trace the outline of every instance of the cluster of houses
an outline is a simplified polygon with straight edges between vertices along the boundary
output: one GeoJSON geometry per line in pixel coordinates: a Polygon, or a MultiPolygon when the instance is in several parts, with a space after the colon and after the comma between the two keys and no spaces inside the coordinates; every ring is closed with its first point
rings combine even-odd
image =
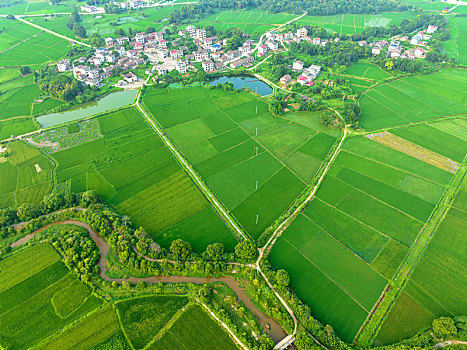
{"type": "MultiPolygon", "coordinates": [[[[435,32],[438,28],[429,24],[428,28],[417,33],[409,40],[409,36],[398,36],[389,42],[385,40],[381,40],[370,44],[372,48],[372,53],[375,55],[379,55],[382,51],[386,51],[391,58],[407,58],[413,60],[417,58],[425,58],[427,50],[423,48],[428,44],[425,40],[431,39],[431,34],[435,32]],[[416,47],[407,48],[405,49],[401,46],[401,42],[408,42],[416,47]]],[[[358,43],[362,46],[368,44],[364,41],[358,43]]]]}
{"type": "MultiPolygon", "coordinates": [[[[297,78],[296,82],[303,86],[311,86],[314,84],[313,81],[319,74],[321,70],[321,66],[316,65],[312,65],[308,68],[304,68],[304,62],[297,60],[292,64],[292,69],[296,72],[300,72],[300,74],[297,78]]],[[[293,79],[291,75],[288,74],[281,77],[280,82],[281,84],[286,85],[293,82],[293,79]]]]}

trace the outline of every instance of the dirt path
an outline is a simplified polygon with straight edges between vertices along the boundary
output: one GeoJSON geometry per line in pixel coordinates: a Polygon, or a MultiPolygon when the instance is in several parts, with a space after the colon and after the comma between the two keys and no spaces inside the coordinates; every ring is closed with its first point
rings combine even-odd
{"type": "Polygon", "coordinates": [[[445,346],[456,345],[467,345],[467,341],[452,340],[448,340],[450,341],[439,342],[436,344],[434,346],[435,349],[442,348],[447,347],[445,346]]]}

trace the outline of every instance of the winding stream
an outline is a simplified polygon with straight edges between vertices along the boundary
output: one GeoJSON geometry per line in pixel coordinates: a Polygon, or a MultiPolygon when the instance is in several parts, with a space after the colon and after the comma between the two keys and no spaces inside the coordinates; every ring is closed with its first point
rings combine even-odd
{"type": "MultiPolygon", "coordinates": [[[[91,228],[89,224],[76,220],[62,220],[46,225],[11,244],[12,249],[28,242],[35,235],[44,231],[48,228],[60,224],[70,224],[82,227],[88,231],[91,237],[98,247],[100,254],[98,265],[100,269],[100,275],[104,280],[120,282],[125,281],[136,283],[142,281],[149,283],[186,283],[201,284],[213,282],[223,282],[236,293],[238,297],[257,319],[267,334],[277,343],[281,341],[287,335],[280,325],[273,319],[257,308],[245,292],[241,287],[240,282],[231,277],[224,276],[222,277],[199,277],[177,276],[168,276],[138,277],[131,277],[127,279],[121,278],[110,278],[104,273],[107,269],[107,262],[106,257],[110,247],[107,241],[91,228]]],[[[149,259],[143,256],[144,259],[149,259]]]]}

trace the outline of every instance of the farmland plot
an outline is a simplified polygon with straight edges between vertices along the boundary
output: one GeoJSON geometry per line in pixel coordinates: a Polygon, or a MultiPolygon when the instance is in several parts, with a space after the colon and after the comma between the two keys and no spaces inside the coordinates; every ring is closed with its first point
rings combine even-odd
{"type": "Polygon", "coordinates": [[[70,274],[53,248],[47,244],[41,244],[24,249],[1,261],[0,266],[1,273],[0,286],[0,326],[2,330],[0,334],[0,345],[12,349],[24,349],[35,345],[45,338],[92,311],[101,305],[102,301],[90,294],[90,289],[70,274]]]}
{"type": "Polygon", "coordinates": [[[187,349],[194,350],[201,350],[210,348],[232,350],[238,348],[229,337],[222,327],[215,322],[200,306],[196,305],[191,307],[180,316],[166,333],[147,348],[153,350],[187,349]]]}
{"type": "MultiPolygon", "coordinates": [[[[271,252],[270,260],[275,268],[286,267],[291,276],[291,286],[311,308],[313,313],[323,322],[331,324],[342,338],[348,341],[352,340],[386,285],[393,276],[409,251],[418,234],[431,214],[453,174],[364,137],[350,137],[346,142],[313,200],[278,240],[271,252]]],[[[453,140],[452,135],[447,144],[453,140]]]]}
{"type": "Polygon", "coordinates": [[[440,72],[428,75],[404,78],[380,85],[366,92],[359,101],[362,112],[359,124],[366,129],[372,129],[408,123],[445,116],[467,113],[467,98],[464,91],[467,80],[467,72],[459,69],[445,69],[440,72]]]}
{"type": "Polygon", "coordinates": [[[461,315],[467,307],[466,301],[463,294],[467,287],[467,265],[465,259],[465,254],[467,222],[465,213],[467,190],[467,181],[464,179],[452,205],[444,219],[438,227],[419,262],[405,287],[405,297],[400,297],[383,325],[378,337],[379,341],[384,344],[398,341],[415,334],[421,328],[429,326],[434,318],[442,316],[452,316],[461,315]],[[407,298],[414,306],[409,318],[404,306],[407,302],[407,298]],[[398,332],[402,324],[404,332],[398,332]]]}
{"type": "Polygon", "coordinates": [[[313,178],[337,137],[340,131],[322,127],[316,114],[308,113],[289,114],[284,117],[276,117],[269,113],[267,104],[257,100],[250,94],[242,92],[236,93],[225,92],[218,89],[191,88],[187,89],[149,90],[144,97],[144,103],[171,139],[206,182],[210,188],[226,206],[250,235],[255,239],[279,216],[284,212],[291,203],[313,178]]]}
{"type": "Polygon", "coordinates": [[[35,204],[41,201],[44,196],[49,193],[52,187],[52,175],[53,163],[37,149],[32,147],[21,141],[17,141],[6,146],[9,156],[5,158],[5,162],[0,162],[0,207],[4,207],[8,206],[15,207],[23,203],[31,203],[35,204]]]}
{"type": "Polygon", "coordinates": [[[37,65],[55,61],[64,56],[70,46],[69,42],[65,40],[26,24],[18,21],[11,21],[4,19],[0,19],[0,26],[7,28],[0,35],[0,66],[37,65]]]}
{"type": "MultiPolygon", "coordinates": [[[[130,216],[132,223],[137,227],[142,226],[158,242],[168,247],[173,239],[180,238],[190,241],[195,249],[203,251],[208,243],[223,242],[227,249],[232,249],[236,242],[235,237],[216,214],[208,202],[175,160],[157,136],[134,109],[127,109],[97,118],[100,130],[95,130],[91,124],[86,127],[82,126],[78,138],[57,130],[54,135],[63,145],[58,147],[59,151],[50,154],[58,165],[56,174],[59,182],[71,181],[71,190],[76,191],[95,190],[105,199],[123,214],[130,216]],[[83,143],[82,138],[88,141],[83,143]]],[[[41,134],[37,141],[54,141],[51,137],[41,134]]]]}

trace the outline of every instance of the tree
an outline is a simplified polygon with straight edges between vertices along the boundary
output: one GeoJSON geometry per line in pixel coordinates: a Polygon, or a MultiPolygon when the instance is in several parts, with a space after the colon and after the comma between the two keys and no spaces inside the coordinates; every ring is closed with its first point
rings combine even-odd
{"type": "Polygon", "coordinates": [[[433,331],[437,337],[443,339],[454,336],[457,334],[457,329],[456,327],[453,319],[449,317],[441,317],[439,318],[434,320],[432,324],[433,328],[433,331]]]}
{"type": "Polygon", "coordinates": [[[181,15],[179,11],[178,10],[174,10],[169,16],[169,23],[172,24],[180,24],[181,20],[181,15]]]}
{"type": "Polygon", "coordinates": [[[5,208],[7,209],[0,209],[0,227],[13,224],[17,216],[15,211],[11,209],[5,208]]]}
{"type": "Polygon", "coordinates": [[[114,33],[115,33],[115,36],[121,37],[125,36],[125,33],[123,29],[121,28],[117,29],[116,29],[114,33]]]}
{"type": "Polygon", "coordinates": [[[385,64],[385,68],[388,70],[392,70],[394,66],[394,62],[391,60],[387,61],[385,64]]]}
{"type": "Polygon", "coordinates": [[[14,15],[10,14],[6,16],[6,19],[9,20],[15,20],[16,19],[14,15]]]}
{"type": "Polygon", "coordinates": [[[80,38],[87,38],[87,34],[85,28],[81,25],[77,23],[75,25],[74,23],[73,29],[76,36],[80,38]]]}
{"type": "Polygon", "coordinates": [[[258,252],[255,245],[252,241],[248,240],[243,240],[243,241],[237,244],[235,248],[235,255],[239,258],[245,260],[252,260],[256,258],[258,253],[258,252]]]}
{"type": "Polygon", "coordinates": [[[22,221],[26,221],[37,217],[39,213],[38,209],[35,205],[27,203],[24,203],[19,206],[17,210],[17,214],[18,218],[22,221]]]}
{"type": "Polygon", "coordinates": [[[90,190],[89,191],[83,192],[81,195],[81,201],[83,205],[88,206],[91,204],[95,204],[99,202],[99,197],[96,191],[90,190]]]}
{"type": "Polygon", "coordinates": [[[288,286],[290,282],[290,278],[288,273],[286,270],[282,269],[281,269],[276,272],[275,280],[276,279],[277,284],[281,286],[286,287],[288,286]]]}
{"type": "Polygon", "coordinates": [[[213,260],[218,260],[221,258],[224,253],[224,247],[222,243],[214,243],[207,246],[206,251],[207,255],[213,260]]]}
{"type": "Polygon", "coordinates": [[[226,48],[228,50],[235,50],[240,46],[242,45],[242,39],[237,35],[233,35],[233,36],[227,39],[226,48]]]}
{"type": "Polygon", "coordinates": [[[22,66],[21,68],[20,66],[20,72],[22,76],[23,74],[23,76],[31,73],[31,68],[28,66],[22,66]]]}
{"type": "Polygon", "coordinates": [[[79,89],[78,86],[77,81],[73,78],[64,74],[60,74],[55,76],[47,83],[41,85],[42,90],[49,93],[50,96],[57,99],[66,100],[70,100],[74,98],[77,94],[79,89]]]}
{"type": "Polygon", "coordinates": [[[192,249],[190,244],[180,239],[178,239],[173,241],[170,247],[170,250],[176,259],[181,259],[183,260],[187,258],[191,252],[192,249]]]}
{"type": "Polygon", "coordinates": [[[145,30],[146,35],[147,34],[155,32],[156,30],[155,28],[151,26],[147,26],[145,30]]]}

